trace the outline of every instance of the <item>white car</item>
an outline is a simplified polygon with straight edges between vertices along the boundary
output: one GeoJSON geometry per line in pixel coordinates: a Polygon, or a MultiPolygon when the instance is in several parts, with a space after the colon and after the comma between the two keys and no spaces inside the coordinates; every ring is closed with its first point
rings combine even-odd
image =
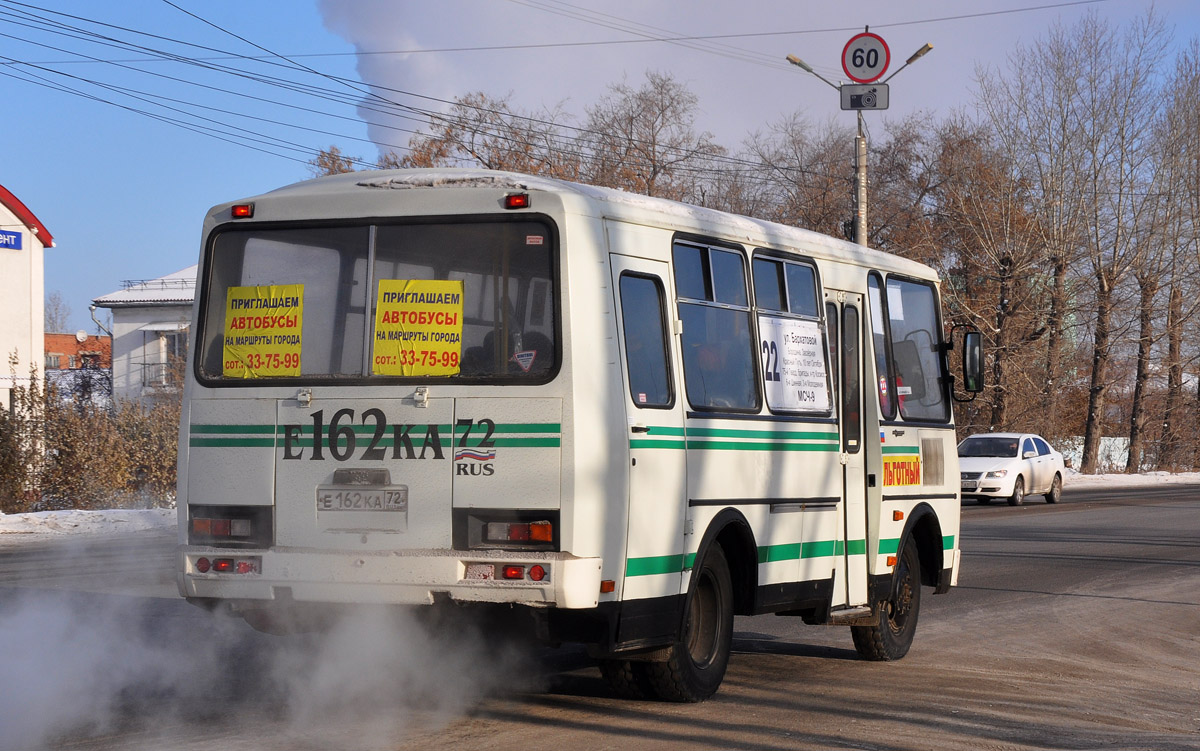
{"type": "Polygon", "coordinates": [[[985,504],[996,498],[1006,498],[1011,506],[1022,505],[1026,494],[1043,494],[1047,503],[1056,503],[1061,496],[1064,472],[1063,456],[1038,435],[1015,433],[987,433],[972,435],[958,445],[962,498],[974,498],[985,504]]]}

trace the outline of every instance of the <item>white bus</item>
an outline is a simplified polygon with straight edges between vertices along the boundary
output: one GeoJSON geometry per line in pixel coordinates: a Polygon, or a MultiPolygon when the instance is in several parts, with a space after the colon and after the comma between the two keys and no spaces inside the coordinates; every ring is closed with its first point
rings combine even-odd
{"type": "Polygon", "coordinates": [[[943,594],[955,583],[959,567],[959,486],[951,392],[979,390],[979,334],[964,333],[953,378],[935,273],[925,265],[814,233],[674,202],[537,177],[478,170],[415,170],[355,173],[316,179],[212,209],[206,218],[180,438],[178,586],[189,602],[235,611],[257,628],[272,630],[348,604],[504,608],[517,606],[536,634],[551,642],[584,642],[620,694],[697,702],[717,691],[729,659],[734,614],[778,613],[812,624],[849,624],[857,650],[868,659],[900,659],[914,638],[922,585],[943,594]]]}

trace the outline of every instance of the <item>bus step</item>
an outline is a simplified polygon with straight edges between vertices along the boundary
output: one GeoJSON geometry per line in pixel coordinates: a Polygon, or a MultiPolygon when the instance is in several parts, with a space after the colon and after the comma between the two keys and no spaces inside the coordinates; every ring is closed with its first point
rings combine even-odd
{"type": "Polygon", "coordinates": [[[877,623],[877,618],[869,606],[860,606],[858,607],[849,608],[833,611],[830,615],[830,619],[829,623],[833,625],[873,625],[877,623]]]}

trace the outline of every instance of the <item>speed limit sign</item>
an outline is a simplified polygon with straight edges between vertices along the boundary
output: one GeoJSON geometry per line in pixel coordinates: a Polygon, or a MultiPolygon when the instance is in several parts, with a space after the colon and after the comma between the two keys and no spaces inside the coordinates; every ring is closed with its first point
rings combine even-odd
{"type": "Polygon", "coordinates": [[[874,82],[884,75],[889,65],[890,52],[886,42],[875,33],[863,32],[851,38],[843,50],[843,70],[852,81],[863,84],[874,82]]]}

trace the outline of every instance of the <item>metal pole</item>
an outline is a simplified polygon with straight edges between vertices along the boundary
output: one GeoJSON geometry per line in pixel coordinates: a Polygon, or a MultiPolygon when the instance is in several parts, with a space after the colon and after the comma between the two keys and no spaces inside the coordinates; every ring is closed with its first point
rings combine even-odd
{"type": "Polygon", "coordinates": [[[855,207],[856,211],[855,222],[855,242],[865,247],[868,245],[867,240],[867,150],[862,111],[860,109],[857,113],[858,130],[855,141],[856,194],[855,207]]]}

